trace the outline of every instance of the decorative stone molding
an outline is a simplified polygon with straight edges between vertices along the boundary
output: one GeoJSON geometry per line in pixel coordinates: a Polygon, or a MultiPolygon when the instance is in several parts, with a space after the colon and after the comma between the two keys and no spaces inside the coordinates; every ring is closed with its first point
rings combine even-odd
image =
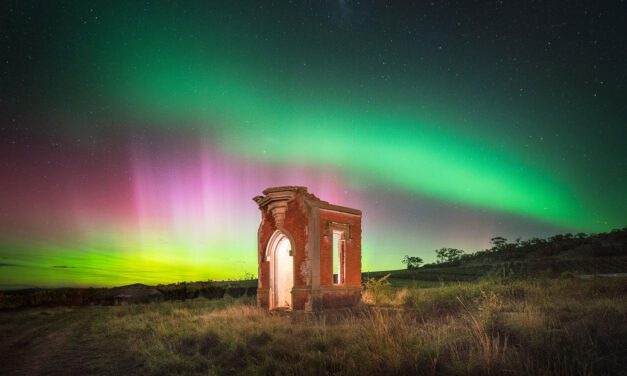
{"type": "Polygon", "coordinates": [[[298,186],[286,186],[282,187],[269,188],[263,191],[265,196],[257,196],[253,199],[258,205],[260,209],[266,207],[271,213],[277,228],[283,228],[284,221],[289,201],[293,199],[299,190],[303,190],[307,193],[307,188],[298,186]]]}

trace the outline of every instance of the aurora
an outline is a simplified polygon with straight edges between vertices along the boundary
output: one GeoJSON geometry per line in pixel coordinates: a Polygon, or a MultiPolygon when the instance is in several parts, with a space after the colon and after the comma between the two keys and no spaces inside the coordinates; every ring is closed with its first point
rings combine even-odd
{"type": "MultiPolygon", "coordinates": [[[[433,250],[444,245],[473,251],[485,248],[491,236],[532,237],[564,232],[601,232],[625,226],[627,220],[625,130],[625,77],[618,51],[607,48],[613,40],[602,33],[589,36],[592,42],[575,46],[545,26],[559,23],[559,12],[549,12],[555,23],[540,23],[540,36],[530,37],[525,25],[497,37],[488,30],[497,23],[486,9],[470,21],[453,8],[447,16],[426,4],[400,4],[387,8],[377,2],[308,5],[242,2],[136,5],[111,5],[106,2],[81,3],[66,7],[26,3],[3,5],[2,28],[7,41],[2,48],[0,180],[0,286],[107,286],[138,282],[150,283],[237,278],[256,271],[256,233],[260,215],[251,198],[268,186],[302,185],[323,199],[363,210],[363,270],[397,269],[405,253],[433,260],[433,250]],[[575,55],[580,63],[564,67],[562,60],[575,55]]],[[[587,20],[574,17],[574,28],[584,28],[587,20]]]]}

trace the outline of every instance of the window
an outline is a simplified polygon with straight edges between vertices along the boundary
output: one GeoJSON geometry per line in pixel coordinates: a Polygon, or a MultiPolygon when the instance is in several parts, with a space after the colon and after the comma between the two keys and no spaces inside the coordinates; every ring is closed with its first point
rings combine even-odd
{"type": "Polygon", "coordinates": [[[333,274],[332,279],[333,284],[343,284],[345,276],[345,243],[344,236],[343,232],[334,231],[332,240],[333,244],[332,250],[333,260],[333,274]]]}

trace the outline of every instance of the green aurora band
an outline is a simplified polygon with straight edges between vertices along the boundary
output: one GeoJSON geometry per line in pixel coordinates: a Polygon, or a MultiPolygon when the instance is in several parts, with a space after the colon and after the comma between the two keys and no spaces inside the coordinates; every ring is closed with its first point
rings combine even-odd
{"type": "MultiPolygon", "coordinates": [[[[149,187],[172,184],[178,195],[154,194],[168,210],[158,211],[156,225],[150,215],[123,214],[100,219],[99,208],[68,199],[67,207],[85,205],[84,212],[57,216],[73,224],[73,238],[17,234],[0,226],[0,286],[112,285],[137,282],[160,283],[188,280],[238,278],[257,267],[254,252],[258,214],[250,198],[274,181],[226,173],[224,182],[214,177],[201,181],[221,187],[209,193],[224,194],[232,214],[196,214],[193,200],[210,195],[202,190],[185,190],[183,179],[200,174],[188,165],[196,154],[177,156],[195,148],[192,141],[205,140],[198,154],[210,150],[226,171],[262,166],[267,174],[299,170],[299,174],[282,176],[281,184],[303,184],[286,177],[297,176],[348,192],[365,200],[364,266],[367,271],[400,267],[402,253],[415,253],[430,261],[434,247],[486,246],[492,230],[483,227],[482,242],[444,227],[434,232],[403,220],[425,213],[399,213],[383,211],[373,200],[405,202],[408,208],[427,207],[446,211],[441,218],[452,218],[459,213],[469,228],[475,224],[470,212],[481,219],[527,224],[541,233],[530,231],[507,236],[542,236],[558,232],[598,232],[624,226],[627,212],[625,157],[618,128],[624,126],[625,114],[608,94],[602,107],[576,91],[562,103],[552,92],[567,91],[555,83],[569,81],[568,72],[559,72],[547,83],[536,67],[520,65],[519,78],[489,62],[501,61],[510,46],[462,45],[455,24],[434,31],[426,27],[418,37],[398,30],[420,28],[407,19],[391,25],[374,11],[362,27],[320,14],[289,16],[294,10],[242,2],[170,4],[154,5],[75,4],[72,15],[55,6],[36,8],[31,21],[15,18],[17,35],[30,31],[23,45],[35,47],[25,52],[34,62],[7,79],[15,94],[15,111],[45,138],[51,134],[68,144],[79,138],[107,144],[109,128],[121,127],[129,138],[112,142],[129,143],[129,161],[107,161],[117,154],[102,152],[93,164],[132,170],[135,156],[145,148],[152,162],[141,168],[156,176],[145,183],[149,187]],[[185,141],[159,149],[148,145],[154,135],[185,141]],[[216,236],[202,232],[212,226],[220,229],[216,236]],[[253,181],[244,189],[238,187],[246,180],[253,181]],[[144,141],[132,137],[146,134],[144,141]]],[[[80,185],[78,177],[67,184],[80,196],[87,191],[100,189],[113,206],[138,192],[114,195],[94,183],[80,185]]],[[[103,168],[89,178],[114,186],[120,178],[103,168]]],[[[324,199],[347,199],[339,204],[363,204],[350,196],[320,197],[324,199]]],[[[32,222],[54,220],[36,211],[32,222]]],[[[13,206],[1,213],[21,215],[13,206]]],[[[558,67],[562,57],[556,56],[549,65],[558,67]]],[[[76,160],[87,156],[80,145],[76,160]]],[[[52,170],[42,169],[44,175],[54,175],[52,170]]]]}
{"type": "MultiPolygon", "coordinates": [[[[589,211],[575,196],[566,182],[535,166],[533,162],[457,131],[446,131],[456,127],[435,116],[428,118],[415,111],[387,111],[381,108],[334,103],[332,98],[314,101],[299,95],[286,95],[282,88],[269,87],[252,73],[244,79],[243,70],[233,71],[229,67],[212,64],[211,54],[182,58],[179,50],[142,51],[141,46],[132,46],[130,50],[143,52],[129,55],[140,59],[128,59],[123,55],[117,58],[120,67],[133,67],[132,71],[124,70],[116,74],[124,84],[111,91],[129,107],[158,122],[186,120],[209,128],[210,134],[217,135],[225,152],[276,163],[296,163],[308,165],[332,166],[342,168],[354,182],[369,180],[375,184],[418,193],[437,199],[514,214],[556,225],[584,230],[598,230],[605,227],[590,224],[589,211]],[[219,127],[213,126],[218,118],[219,127]]],[[[306,97],[325,98],[325,92],[312,92],[306,97]]],[[[407,106],[413,105],[406,97],[407,106]]]]}

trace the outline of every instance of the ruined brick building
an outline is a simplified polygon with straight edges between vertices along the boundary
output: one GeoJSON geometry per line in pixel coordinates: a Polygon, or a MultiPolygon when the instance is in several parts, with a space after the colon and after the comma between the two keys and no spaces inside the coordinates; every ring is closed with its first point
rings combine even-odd
{"type": "Polygon", "coordinates": [[[325,308],[337,308],[355,305],[361,297],[361,211],[331,204],[321,200],[301,186],[271,187],[263,191],[264,195],[253,198],[261,211],[261,221],[258,232],[259,283],[257,297],[259,306],[271,309],[318,310],[325,308]]]}

